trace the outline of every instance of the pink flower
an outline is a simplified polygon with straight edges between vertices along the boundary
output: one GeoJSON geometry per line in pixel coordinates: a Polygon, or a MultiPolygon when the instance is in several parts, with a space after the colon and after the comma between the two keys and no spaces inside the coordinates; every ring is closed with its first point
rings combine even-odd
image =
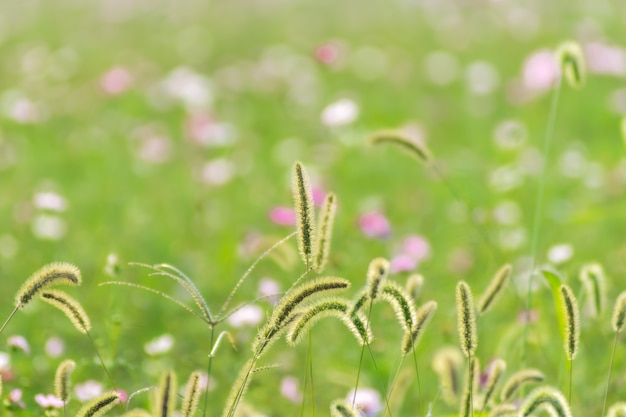
{"type": "Polygon", "coordinates": [[[35,401],[43,408],[50,409],[59,408],[63,407],[64,403],[61,399],[51,394],[48,395],[38,394],[35,397],[35,401]]]}
{"type": "Polygon", "coordinates": [[[119,394],[120,402],[125,404],[128,399],[128,393],[125,391],[121,389],[118,389],[115,391],[119,394]]]}
{"type": "Polygon", "coordinates": [[[527,89],[539,92],[549,90],[560,75],[560,72],[553,52],[547,49],[543,49],[535,52],[526,59],[523,66],[523,72],[522,76],[524,85],[527,89]]]}
{"type": "Polygon", "coordinates": [[[260,282],[257,292],[258,296],[264,298],[272,304],[277,303],[280,298],[280,294],[279,294],[281,290],[280,285],[276,281],[269,278],[263,278],[260,282]]]}
{"type": "Polygon", "coordinates": [[[45,351],[49,356],[54,358],[58,357],[63,353],[64,349],[64,345],[63,340],[57,337],[50,337],[46,342],[45,347],[45,351]]]}
{"type": "Polygon", "coordinates": [[[7,398],[8,402],[7,406],[11,409],[20,408],[25,408],[25,404],[21,401],[22,395],[22,391],[19,389],[13,389],[9,394],[7,398]]]}
{"type": "Polygon", "coordinates": [[[361,215],[358,221],[361,231],[367,236],[373,238],[387,238],[390,234],[391,230],[389,221],[380,211],[373,211],[361,215]]]}
{"type": "Polygon", "coordinates": [[[421,236],[417,235],[411,235],[406,237],[402,244],[402,252],[413,259],[417,262],[420,262],[426,259],[430,254],[430,246],[427,240],[421,236]]]}
{"type": "Polygon", "coordinates": [[[313,201],[315,206],[320,207],[323,205],[326,195],[327,194],[325,190],[320,187],[313,187],[312,189],[312,193],[313,201]]]}
{"type": "Polygon", "coordinates": [[[323,64],[329,65],[334,63],[338,60],[340,53],[339,47],[337,45],[330,43],[325,43],[316,48],[314,55],[317,60],[323,64]]]}
{"type": "Polygon", "coordinates": [[[81,384],[77,384],[74,389],[76,397],[79,401],[84,402],[92,399],[99,396],[103,393],[103,389],[102,384],[94,380],[89,380],[81,384]]]}
{"type": "Polygon", "coordinates": [[[269,214],[270,220],[275,224],[283,226],[292,226],[296,224],[296,215],[293,209],[288,207],[282,206],[279,206],[272,208],[269,214]]]}
{"type": "Polygon", "coordinates": [[[390,262],[390,273],[396,273],[408,271],[411,271],[415,269],[417,265],[417,261],[413,258],[408,255],[404,254],[399,254],[392,258],[390,262]]]}
{"type": "Polygon", "coordinates": [[[289,376],[284,378],[281,382],[281,386],[280,391],[282,396],[294,403],[299,403],[302,399],[302,394],[298,386],[298,382],[296,378],[289,376]]]}
{"type": "Polygon", "coordinates": [[[259,307],[254,305],[247,305],[238,310],[228,317],[227,321],[231,325],[235,327],[241,327],[247,325],[251,326],[255,326],[259,324],[262,320],[264,316],[263,310],[259,307]]]}
{"type": "Polygon", "coordinates": [[[626,50],[616,46],[611,46],[597,42],[585,44],[584,50],[588,67],[591,73],[621,76],[626,75],[626,50]]]}
{"type": "Polygon", "coordinates": [[[535,323],[538,319],[538,315],[536,311],[532,310],[528,311],[523,311],[519,313],[518,318],[518,322],[521,324],[531,323],[535,323]]]}
{"type": "Polygon", "coordinates": [[[194,143],[205,146],[220,146],[232,144],[235,140],[234,130],[231,125],[217,122],[210,113],[194,113],[189,116],[185,122],[185,127],[187,135],[194,143]]]}
{"type": "Polygon", "coordinates": [[[114,67],[103,75],[100,80],[100,86],[103,91],[104,92],[109,95],[118,95],[126,91],[132,85],[133,81],[132,76],[128,70],[122,67],[114,67]]]}
{"type": "Polygon", "coordinates": [[[354,401],[357,407],[364,412],[365,416],[372,417],[378,414],[382,409],[382,404],[380,394],[376,390],[369,388],[359,388],[356,392],[356,397],[353,390],[351,390],[345,400],[350,404],[354,401]]]}

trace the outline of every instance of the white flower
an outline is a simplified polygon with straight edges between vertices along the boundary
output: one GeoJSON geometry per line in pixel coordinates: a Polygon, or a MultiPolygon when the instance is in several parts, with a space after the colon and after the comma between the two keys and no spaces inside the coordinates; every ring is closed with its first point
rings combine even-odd
{"type": "Polygon", "coordinates": [[[548,251],[548,260],[554,264],[560,264],[565,262],[571,259],[574,253],[574,247],[570,244],[558,244],[560,245],[555,245],[551,247],[548,251]]]}
{"type": "Polygon", "coordinates": [[[79,401],[84,402],[92,399],[97,397],[103,393],[103,389],[102,384],[94,380],[89,380],[81,384],[77,384],[75,387],[75,396],[79,401]]]}
{"type": "Polygon", "coordinates": [[[189,68],[179,67],[173,71],[163,80],[162,85],[166,93],[171,97],[179,100],[188,108],[192,109],[209,107],[213,99],[210,80],[202,75],[196,73],[189,68]]]}
{"type": "Polygon", "coordinates": [[[240,327],[246,325],[254,326],[260,323],[263,318],[263,312],[261,308],[257,306],[253,305],[247,305],[238,310],[227,319],[228,323],[235,327],[240,327]]]}
{"type": "Polygon", "coordinates": [[[33,220],[31,227],[33,233],[36,238],[43,240],[59,240],[64,237],[66,230],[66,224],[64,220],[58,216],[45,214],[38,214],[33,220]]]}
{"type": "Polygon", "coordinates": [[[67,207],[67,203],[65,199],[60,195],[56,193],[52,192],[41,192],[34,195],[33,202],[34,206],[38,209],[54,211],[61,212],[65,211],[67,207]]]}
{"type": "Polygon", "coordinates": [[[358,388],[355,397],[354,390],[351,390],[345,400],[351,405],[354,399],[355,405],[361,410],[362,410],[367,417],[372,417],[378,414],[382,409],[382,404],[380,394],[376,390],[369,388],[358,388]]]}
{"type": "Polygon", "coordinates": [[[63,340],[57,337],[50,337],[46,342],[45,347],[45,351],[49,356],[54,358],[58,357],[63,354],[64,350],[64,345],[63,340]]]}
{"type": "Polygon", "coordinates": [[[174,343],[174,337],[169,334],[165,334],[161,336],[150,341],[144,345],[144,349],[148,355],[154,356],[168,352],[173,347],[174,343]]]}
{"type": "Polygon", "coordinates": [[[359,109],[356,103],[349,99],[341,99],[327,106],[323,111],[321,116],[321,120],[323,124],[329,127],[333,127],[342,126],[350,124],[356,120],[359,114],[359,109]]]}
{"type": "Polygon", "coordinates": [[[231,180],[235,172],[235,168],[232,162],[224,158],[219,158],[206,163],[202,168],[201,177],[203,182],[210,185],[222,185],[231,180]]]}

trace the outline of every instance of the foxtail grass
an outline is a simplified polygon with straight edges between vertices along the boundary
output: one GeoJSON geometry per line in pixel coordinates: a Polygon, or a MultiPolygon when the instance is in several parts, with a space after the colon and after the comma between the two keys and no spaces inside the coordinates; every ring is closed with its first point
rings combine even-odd
{"type": "Polygon", "coordinates": [[[156,416],[161,417],[171,417],[176,409],[177,391],[177,381],[176,374],[172,371],[167,371],[163,373],[160,381],[157,399],[156,416]]]}
{"type": "Polygon", "coordinates": [[[535,369],[525,369],[517,372],[507,379],[502,388],[500,398],[502,402],[506,402],[512,400],[515,394],[524,386],[530,384],[534,384],[543,382],[545,378],[544,374],[540,371],[535,369]]]}
{"type": "Polygon", "coordinates": [[[490,364],[490,369],[486,383],[482,400],[482,405],[481,414],[487,408],[494,392],[502,376],[506,369],[506,362],[501,359],[496,359],[490,364]]]}
{"type": "Polygon", "coordinates": [[[432,160],[432,155],[427,146],[423,143],[415,141],[410,138],[400,131],[394,130],[384,130],[374,133],[369,139],[369,144],[374,145],[389,144],[401,148],[421,162],[425,164],[430,164],[432,160]]]}
{"type": "Polygon", "coordinates": [[[587,302],[588,309],[593,317],[598,317],[604,312],[605,298],[605,292],[606,280],[603,268],[600,264],[595,263],[584,265],[582,269],[581,268],[580,279],[584,286],[587,302]]]}
{"type": "Polygon", "coordinates": [[[615,305],[611,321],[612,328],[615,333],[612,347],[608,373],[604,396],[602,415],[604,416],[604,413],[606,409],[612,371],[618,338],[620,333],[623,329],[626,321],[626,290],[618,295],[615,305]]]}
{"type": "Polygon", "coordinates": [[[560,296],[561,306],[565,319],[565,338],[564,345],[566,357],[569,365],[569,392],[568,397],[571,402],[572,385],[573,361],[578,351],[580,335],[580,324],[578,304],[573,292],[569,286],[562,284],[560,288],[560,296]]]}
{"type": "MultiPolygon", "coordinates": [[[[606,415],[606,417],[626,417],[626,402],[617,402],[610,407],[606,415]]],[[[604,416],[604,413],[601,415],[604,416]]]]}
{"type": "Polygon", "coordinates": [[[201,377],[201,373],[197,371],[191,372],[191,374],[186,384],[182,402],[181,411],[181,417],[193,417],[197,410],[200,396],[201,392],[200,385],[201,377]]]}
{"type": "Polygon", "coordinates": [[[55,396],[60,399],[65,403],[69,401],[71,390],[71,375],[75,368],[75,361],[68,359],[61,362],[56,371],[55,375],[55,379],[54,388],[55,396]]]}
{"type": "Polygon", "coordinates": [[[416,348],[427,326],[437,309],[438,304],[434,301],[428,301],[417,310],[415,321],[410,331],[405,331],[401,348],[402,354],[405,355],[416,348]]]}
{"type": "Polygon", "coordinates": [[[418,274],[411,274],[407,279],[405,288],[407,292],[414,300],[418,300],[424,283],[424,279],[422,275],[418,274]]]}
{"type": "Polygon", "coordinates": [[[496,406],[492,409],[488,415],[488,417],[518,417],[517,409],[514,404],[504,403],[505,404],[500,404],[496,406]]]}
{"type": "Polygon", "coordinates": [[[120,402],[120,393],[113,391],[101,395],[83,405],[79,411],[77,412],[76,417],[101,417],[109,411],[116,405],[120,402]]]}
{"type": "Polygon", "coordinates": [[[474,387],[477,385],[477,379],[480,374],[479,360],[475,357],[472,357],[469,361],[466,373],[465,383],[460,408],[459,417],[468,417],[473,416],[474,387]]]}
{"type": "Polygon", "coordinates": [[[570,417],[572,416],[570,407],[568,402],[560,391],[554,387],[544,386],[535,389],[527,396],[521,405],[518,413],[520,417],[528,417],[542,407],[547,406],[559,417],[570,417]]]}
{"type": "Polygon", "coordinates": [[[369,300],[373,301],[377,299],[379,295],[379,290],[381,286],[385,281],[389,272],[390,265],[388,260],[384,258],[376,258],[370,262],[367,273],[367,284],[368,294],[369,300]]]}
{"type": "Polygon", "coordinates": [[[315,229],[315,221],[313,213],[313,201],[310,181],[302,163],[298,161],[294,165],[292,171],[292,189],[296,214],[296,223],[298,234],[298,246],[301,257],[307,268],[314,265],[313,253],[315,229]]]}
{"type": "Polygon", "coordinates": [[[479,316],[485,313],[490,308],[506,286],[508,284],[511,272],[511,264],[506,264],[497,271],[486,290],[480,298],[477,307],[477,312],[479,316]]]}
{"type": "Polygon", "coordinates": [[[477,347],[478,339],[476,325],[476,316],[472,292],[468,284],[461,280],[457,285],[456,290],[456,299],[457,321],[458,331],[461,349],[466,358],[471,359],[477,347]]]}
{"type": "Polygon", "coordinates": [[[573,41],[568,41],[561,44],[557,50],[557,59],[561,69],[562,74],[569,85],[575,89],[579,89],[583,87],[586,79],[586,66],[584,56],[582,49],[578,43],[573,41]]]}
{"type": "Polygon", "coordinates": [[[92,327],[88,316],[81,304],[76,300],[64,292],[56,290],[43,291],[40,296],[42,300],[63,312],[78,331],[86,335],[92,327]]]}
{"type": "Polygon", "coordinates": [[[328,260],[330,249],[335,215],[337,203],[335,194],[330,193],[325,197],[319,217],[319,227],[317,231],[315,246],[314,265],[316,272],[321,273],[324,269],[328,260]]]}
{"type": "Polygon", "coordinates": [[[331,404],[330,409],[331,417],[360,417],[361,413],[351,405],[344,400],[336,400],[331,404]]]}
{"type": "Polygon", "coordinates": [[[416,324],[417,314],[414,301],[402,286],[392,281],[387,281],[382,287],[380,293],[380,299],[388,302],[396,314],[397,320],[398,322],[405,332],[412,332],[415,322],[416,324]]]}
{"type": "Polygon", "coordinates": [[[460,374],[463,363],[463,355],[457,347],[444,347],[435,352],[432,363],[432,367],[439,379],[443,399],[447,404],[451,406],[458,403],[461,389],[460,384],[460,374]]]}

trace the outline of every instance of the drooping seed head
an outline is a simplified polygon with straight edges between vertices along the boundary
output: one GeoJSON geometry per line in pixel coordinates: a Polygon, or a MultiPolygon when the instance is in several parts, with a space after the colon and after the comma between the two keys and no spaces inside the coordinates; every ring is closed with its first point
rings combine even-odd
{"type": "Polygon", "coordinates": [[[313,252],[315,229],[315,220],[313,214],[313,202],[311,186],[308,176],[301,162],[296,162],[293,167],[292,176],[292,187],[296,217],[296,223],[298,234],[298,246],[303,262],[308,266],[313,266],[313,252]]]}
{"type": "Polygon", "coordinates": [[[40,298],[44,301],[60,310],[64,313],[79,332],[86,334],[91,328],[89,317],[79,302],[64,292],[57,290],[49,290],[41,293],[40,298]]]}
{"type": "Polygon", "coordinates": [[[67,285],[76,286],[82,284],[82,279],[80,271],[75,265],[63,262],[57,262],[46,265],[34,273],[22,286],[16,295],[15,304],[16,308],[23,308],[38,294],[45,289],[57,285],[67,285]]]}
{"type": "Polygon", "coordinates": [[[494,407],[489,413],[488,417],[517,417],[517,408],[512,404],[504,403],[506,404],[500,404],[494,407]]]}
{"type": "Polygon", "coordinates": [[[336,198],[333,193],[329,193],[326,197],[323,204],[318,224],[319,226],[316,237],[314,261],[315,269],[318,273],[322,272],[327,262],[329,254],[336,208],[336,198]]]}
{"type": "Polygon", "coordinates": [[[423,276],[419,274],[412,274],[407,278],[406,287],[406,291],[413,299],[418,300],[421,290],[423,286],[424,280],[423,276]]]}
{"type": "Polygon", "coordinates": [[[187,382],[183,399],[181,411],[181,417],[193,417],[197,410],[200,397],[202,391],[200,385],[201,377],[201,373],[198,371],[194,371],[190,376],[187,382]]]}
{"type": "Polygon", "coordinates": [[[403,354],[406,355],[417,346],[427,326],[437,309],[437,303],[434,301],[429,301],[423,305],[417,310],[415,322],[410,332],[405,331],[401,349],[403,354]]]}
{"type": "Polygon", "coordinates": [[[420,161],[427,164],[432,160],[431,152],[425,144],[411,139],[402,132],[390,130],[384,130],[373,134],[369,139],[369,143],[372,145],[387,144],[401,148],[406,151],[420,161]]]}
{"type": "Polygon", "coordinates": [[[541,383],[545,378],[544,374],[540,371],[535,369],[526,369],[517,372],[508,379],[504,384],[501,393],[500,398],[503,403],[513,398],[513,396],[522,386],[533,383],[541,383]]]}
{"type": "Polygon", "coordinates": [[[456,299],[457,323],[461,349],[465,356],[469,357],[473,355],[476,349],[478,340],[476,325],[476,318],[472,292],[468,284],[461,280],[457,285],[456,290],[456,299]]]}
{"type": "Polygon", "coordinates": [[[614,308],[614,311],[612,317],[612,327],[615,332],[620,332],[623,328],[626,321],[626,290],[618,295],[614,308]]]}
{"type": "Polygon", "coordinates": [[[478,315],[482,315],[484,313],[492,306],[494,302],[508,283],[511,272],[511,264],[506,264],[497,271],[486,290],[478,301],[478,315]]]}
{"type": "Polygon", "coordinates": [[[360,417],[361,415],[359,411],[354,408],[344,400],[336,400],[331,404],[330,409],[331,417],[360,417]]]}
{"type": "Polygon", "coordinates": [[[596,317],[603,313],[605,302],[605,286],[606,280],[604,271],[601,265],[596,263],[584,265],[582,269],[581,268],[580,279],[584,286],[588,306],[592,316],[596,317]]]}
{"type": "Polygon", "coordinates": [[[559,289],[561,307],[563,311],[565,319],[565,338],[564,345],[566,356],[571,362],[577,354],[580,336],[580,328],[578,304],[571,288],[563,283],[559,289]]]}
{"type": "Polygon", "coordinates": [[[172,417],[175,410],[177,397],[177,382],[175,373],[171,371],[163,372],[159,386],[156,414],[159,417],[172,417]]]}
{"type": "Polygon", "coordinates": [[[626,417],[626,402],[618,402],[616,403],[615,403],[609,408],[607,412],[606,417],[626,417]]]}
{"type": "Polygon", "coordinates": [[[90,401],[83,405],[76,415],[76,417],[100,417],[112,409],[116,405],[120,402],[120,393],[113,391],[104,394],[90,401]]]}
{"type": "Polygon", "coordinates": [[[55,396],[65,402],[69,401],[71,390],[71,375],[75,367],[75,361],[68,359],[62,362],[58,367],[55,374],[55,396]]]}
{"type": "Polygon", "coordinates": [[[376,258],[370,262],[367,273],[367,281],[368,295],[370,300],[375,300],[378,296],[379,289],[381,285],[386,279],[389,272],[390,266],[389,261],[384,258],[376,258]]]}
{"type": "Polygon", "coordinates": [[[580,46],[577,42],[569,41],[560,45],[557,51],[557,58],[563,75],[570,86],[577,89],[581,88],[584,84],[586,77],[586,65],[583,52],[580,46]]]}
{"type": "Polygon", "coordinates": [[[521,405],[518,416],[523,417],[528,417],[541,407],[546,406],[550,407],[559,417],[571,417],[571,410],[566,399],[558,389],[548,386],[544,386],[535,389],[529,394],[521,405]]]}
{"type": "Polygon", "coordinates": [[[380,299],[388,302],[391,306],[396,314],[398,322],[405,332],[411,332],[416,321],[417,317],[414,300],[408,295],[403,287],[393,281],[387,281],[382,286],[379,297],[380,299]]]}
{"type": "Polygon", "coordinates": [[[496,359],[489,365],[489,372],[486,384],[485,385],[482,408],[485,409],[488,405],[493,393],[494,393],[497,385],[506,369],[506,362],[501,359],[496,359]]]}

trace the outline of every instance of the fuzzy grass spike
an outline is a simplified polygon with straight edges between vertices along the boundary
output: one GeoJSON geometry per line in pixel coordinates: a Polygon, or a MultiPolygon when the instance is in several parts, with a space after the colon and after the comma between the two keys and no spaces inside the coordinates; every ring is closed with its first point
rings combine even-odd
{"type": "Polygon", "coordinates": [[[562,417],[572,417],[570,406],[561,392],[556,388],[548,386],[544,386],[535,389],[529,394],[521,405],[517,415],[520,417],[527,417],[531,415],[541,407],[548,406],[554,411],[557,416],[562,417]]]}
{"type": "Polygon", "coordinates": [[[157,401],[156,417],[170,417],[174,414],[176,405],[177,395],[177,382],[175,373],[172,371],[167,371],[162,375],[159,387],[157,401]]]}
{"type": "Polygon", "coordinates": [[[605,292],[606,280],[604,271],[601,265],[595,263],[585,265],[581,270],[580,279],[583,283],[590,312],[593,317],[597,317],[603,314],[605,302],[605,292]]]}
{"type": "Polygon", "coordinates": [[[411,332],[417,319],[417,314],[414,301],[405,290],[405,289],[398,284],[392,281],[389,281],[384,283],[380,292],[380,298],[388,302],[396,313],[397,320],[405,332],[411,332]]]}
{"type": "Polygon", "coordinates": [[[511,264],[506,264],[497,271],[486,290],[480,298],[477,305],[478,315],[482,315],[492,306],[494,302],[501,293],[508,283],[511,273],[511,264]]]}
{"type": "Polygon", "coordinates": [[[568,83],[572,88],[579,89],[584,85],[586,78],[586,65],[583,52],[579,44],[573,41],[569,41],[560,45],[557,51],[557,59],[564,77],[568,83]]]}
{"type": "Polygon", "coordinates": [[[313,214],[313,202],[311,186],[308,176],[301,162],[296,162],[293,167],[292,174],[292,187],[296,217],[296,222],[298,234],[298,247],[303,261],[308,268],[314,265],[313,253],[315,229],[315,220],[313,214]]]}
{"type": "Polygon", "coordinates": [[[372,145],[387,144],[398,147],[406,151],[420,161],[426,164],[430,163],[432,159],[432,154],[425,144],[413,140],[403,133],[399,131],[389,130],[385,130],[374,133],[369,139],[369,143],[372,145]]]}
{"type": "Polygon", "coordinates": [[[504,383],[500,397],[501,401],[504,402],[511,400],[516,392],[524,385],[543,382],[545,378],[544,374],[540,371],[535,369],[525,369],[520,371],[519,371],[513,375],[504,383]]]}
{"type": "Polygon", "coordinates": [[[571,362],[575,357],[578,350],[580,335],[580,328],[579,311],[577,302],[573,292],[569,286],[562,284],[560,288],[560,294],[561,308],[564,314],[566,320],[565,337],[564,347],[567,359],[571,362]]]}
{"type": "Polygon", "coordinates": [[[89,318],[81,304],[76,300],[64,292],[56,290],[43,291],[40,296],[42,300],[62,311],[68,318],[80,333],[87,334],[91,328],[91,324],[89,318]]]}
{"type": "Polygon", "coordinates": [[[410,332],[405,332],[402,344],[402,352],[404,356],[417,346],[423,334],[425,329],[432,318],[437,309],[438,304],[434,301],[429,301],[419,308],[416,314],[416,320],[410,332]]]}
{"type": "Polygon", "coordinates": [[[186,385],[181,408],[181,417],[192,417],[196,413],[198,406],[201,392],[202,392],[200,385],[201,377],[201,373],[198,371],[193,371],[188,380],[186,385]]]}
{"type": "Polygon", "coordinates": [[[456,290],[456,299],[457,323],[461,349],[467,359],[475,353],[478,341],[476,322],[476,317],[473,298],[471,290],[468,284],[461,280],[457,285],[456,290]]]}
{"type": "Polygon", "coordinates": [[[55,375],[55,384],[54,388],[55,396],[60,399],[65,403],[69,400],[71,391],[71,375],[75,368],[75,361],[68,359],[62,362],[57,368],[55,375]]]}
{"type": "Polygon", "coordinates": [[[34,273],[22,286],[16,295],[15,304],[16,308],[24,308],[33,298],[44,290],[52,286],[63,285],[77,286],[82,284],[82,279],[80,271],[75,265],[63,262],[57,262],[46,265],[34,273]]]}
{"type": "Polygon", "coordinates": [[[326,197],[323,204],[319,219],[319,227],[317,232],[315,246],[314,265],[316,272],[320,273],[323,271],[328,259],[329,254],[336,208],[336,195],[330,192],[326,197]]]}
{"type": "Polygon", "coordinates": [[[120,402],[120,393],[113,391],[104,394],[94,399],[82,406],[80,410],[77,412],[76,417],[100,417],[109,411],[116,405],[120,402]]]}

